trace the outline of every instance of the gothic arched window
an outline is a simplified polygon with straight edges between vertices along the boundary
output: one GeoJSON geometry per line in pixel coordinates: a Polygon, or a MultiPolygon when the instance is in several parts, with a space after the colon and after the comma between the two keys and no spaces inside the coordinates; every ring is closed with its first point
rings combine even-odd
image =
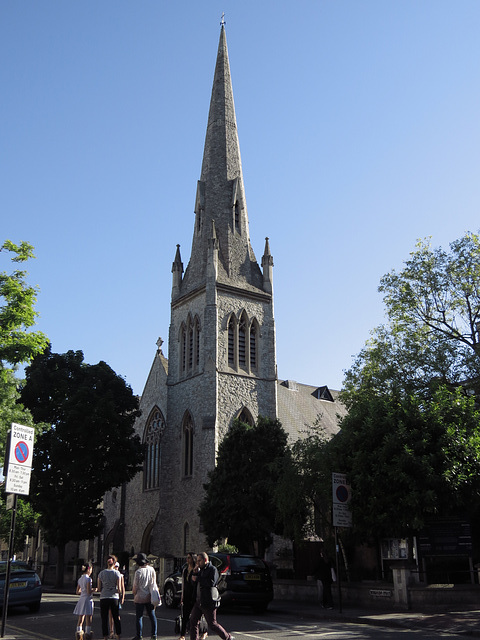
{"type": "Polygon", "coordinates": [[[254,426],[255,422],[254,423],[253,417],[249,410],[245,407],[244,407],[239,414],[237,418],[240,422],[247,424],[251,426],[254,426]]]}
{"type": "Polygon", "coordinates": [[[160,486],[161,456],[161,442],[163,433],[165,429],[165,421],[161,412],[156,406],[151,413],[145,429],[144,446],[145,444],[144,473],[144,489],[152,489],[160,486]]]}
{"type": "Polygon", "coordinates": [[[183,423],[182,436],[182,458],[183,475],[188,477],[193,475],[193,435],[194,427],[192,419],[188,412],[185,416],[183,423]]]}
{"type": "Polygon", "coordinates": [[[245,367],[246,363],[246,346],[247,324],[244,314],[240,319],[238,331],[238,357],[239,365],[245,367]]]}
{"type": "Polygon", "coordinates": [[[182,323],[180,331],[179,342],[180,351],[179,354],[179,369],[180,375],[185,374],[186,368],[186,358],[187,354],[186,351],[187,341],[186,328],[184,323],[182,323]]]}
{"type": "Polygon", "coordinates": [[[257,320],[254,318],[250,322],[245,310],[243,310],[238,321],[233,312],[228,319],[227,326],[227,361],[230,368],[237,370],[240,368],[250,374],[258,370],[259,366],[259,346],[260,328],[257,320]]]}
{"type": "Polygon", "coordinates": [[[235,363],[235,322],[233,316],[229,318],[228,327],[228,362],[229,366],[234,367],[235,363]]]}
{"type": "Polygon", "coordinates": [[[250,360],[250,369],[257,369],[257,342],[258,328],[256,322],[252,322],[250,329],[250,354],[249,352],[250,360]]]}
{"type": "Polygon", "coordinates": [[[189,539],[190,535],[189,528],[189,524],[185,522],[183,529],[183,554],[186,555],[189,553],[190,545],[189,539]]]}

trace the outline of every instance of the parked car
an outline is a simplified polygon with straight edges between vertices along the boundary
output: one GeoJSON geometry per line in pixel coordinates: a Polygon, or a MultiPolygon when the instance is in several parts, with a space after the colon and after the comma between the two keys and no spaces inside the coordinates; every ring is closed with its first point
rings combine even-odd
{"type": "MultiPolygon", "coordinates": [[[[42,588],[40,578],[35,571],[23,562],[13,561],[10,564],[10,582],[8,604],[10,606],[27,606],[31,612],[35,612],[39,610],[41,602],[42,588]]],[[[3,604],[7,564],[7,561],[0,561],[0,608],[3,604]]]]}
{"type": "Polygon", "coordinates": [[[176,607],[180,604],[182,588],[182,574],[185,563],[180,570],[178,569],[167,576],[164,582],[163,591],[163,600],[167,608],[172,608],[176,607]]]}
{"type": "MultiPolygon", "coordinates": [[[[211,553],[208,558],[217,567],[219,574],[218,589],[221,596],[221,605],[244,605],[251,606],[258,613],[264,612],[273,598],[273,586],[269,569],[266,563],[261,559],[254,556],[241,554],[211,553]]],[[[181,599],[182,579],[182,569],[174,572],[167,577],[164,584],[164,600],[167,607],[177,607],[181,599]]]]}

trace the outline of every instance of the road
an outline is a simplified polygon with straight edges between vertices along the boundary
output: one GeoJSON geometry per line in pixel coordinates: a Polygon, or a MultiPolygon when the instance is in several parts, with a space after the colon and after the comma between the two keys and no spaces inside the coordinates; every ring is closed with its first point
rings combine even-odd
{"type": "MultiPolygon", "coordinates": [[[[252,613],[249,609],[219,611],[218,620],[225,628],[235,636],[235,640],[285,640],[289,639],[328,640],[430,640],[441,638],[459,638],[463,636],[433,631],[399,629],[350,623],[339,621],[323,621],[306,619],[290,614],[283,614],[276,611],[260,615],[252,613]]],[[[72,613],[77,599],[76,595],[47,593],[43,595],[41,610],[36,614],[31,614],[25,609],[10,610],[7,620],[5,638],[17,638],[23,640],[74,640],[76,617],[72,613]]],[[[158,639],[177,640],[174,631],[174,618],[179,612],[163,606],[157,609],[158,629],[158,639]]],[[[135,636],[135,615],[130,593],[122,611],[123,640],[129,640],[135,636]]],[[[95,640],[102,639],[98,601],[96,597],[93,627],[95,640]]],[[[149,632],[149,621],[144,618],[144,631],[149,632]]],[[[213,640],[216,636],[209,635],[209,640],[213,640]]]]}

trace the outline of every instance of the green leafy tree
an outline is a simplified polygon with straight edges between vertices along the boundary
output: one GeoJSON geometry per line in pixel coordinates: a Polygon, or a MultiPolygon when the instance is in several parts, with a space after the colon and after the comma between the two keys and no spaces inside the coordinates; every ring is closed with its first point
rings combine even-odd
{"type": "MultiPolygon", "coordinates": [[[[27,271],[17,269],[10,274],[0,271],[0,359],[2,368],[6,367],[8,363],[14,365],[28,362],[37,354],[42,352],[48,344],[48,340],[42,332],[28,331],[34,324],[38,314],[35,310],[38,289],[27,284],[26,279],[27,271]]],[[[0,247],[1,252],[6,251],[15,254],[10,260],[15,263],[22,263],[34,258],[33,248],[28,242],[22,242],[18,246],[8,240],[0,247]]]]}
{"type": "Polygon", "coordinates": [[[283,471],[276,486],[275,497],[277,509],[277,520],[283,530],[285,536],[295,541],[299,541],[316,534],[323,538],[327,537],[326,529],[330,520],[331,490],[331,480],[330,459],[326,451],[328,437],[320,426],[318,420],[305,437],[299,439],[293,444],[290,455],[284,459],[283,471]]]}
{"type": "Polygon", "coordinates": [[[209,480],[205,486],[205,496],[201,504],[199,512],[210,545],[225,537],[241,551],[262,555],[271,542],[271,535],[277,528],[277,511],[275,501],[275,490],[282,472],[284,461],[288,456],[287,435],[279,421],[260,417],[254,427],[237,421],[221,442],[218,452],[216,468],[209,473],[209,480]]]}
{"type": "Polygon", "coordinates": [[[388,322],[376,329],[346,375],[342,399],[349,411],[341,422],[341,430],[327,446],[333,465],[349,475],[352,486],[352,505],[355,531],[364,537],[407,536],[418,531],[429,517],[440,515],[478,515],[480,488],[479,414],[478,410],[480,370],[479,336],[480,306],[480,242],[478,234],[469,233],[451,244],[449,251],[431,248],[428,242],[420,242],[400,272],[393,271],[382,278],[380,288],[383,293],[388,322]]]}
{"type": "Polygon", "coordinates": [[[341,430],[328,447],[333,464],[347,473],[353,488],[351,507],[353,511],[355,533],[365,540],[387,537],[408,537],[422,529],[428,519],[435,516],[476,515],[480,504],[480,442],[478,430],[480,417],[473,397],[466,396],[462,388],[450,389],[440,385],[427,403],[417,394],[399,395],[396,391],[367,395],[353,402],[349,414],[343,419],[341,430]]]}
{"type": "MultiPolygon", "coordinates": [[[[26,536],[34,536],[36,529],[36,523],[38,516],[29,501],[18,497],[15,520],[15,527],[13,539],[13,553],[15,554],[24,550],[26,536]]],[[[11,511],[6,509],[6,496],[4,492],[0,492],[0,538],[6,541],[10,541],[11,523],[11,511]]]]}
{"type": "MultiPolygon", "coordinates": [[[[47,337],[41,332],[30,331],[38,314],[35,310],[38,289],[27,284],[25,270],[16,269],[12,272],[0,271],[0,460],[4,460],[7,434],[12,422],[34,427],[32,416],[18,401],[20,380],[15,375],[16,366],[30,362],[35,355],[42,352],[48,343],[47,337]]],[[[32,526],[35,520],[35,514],[27,501],[20,498],[17,501],[17,509],[14,542],[14,551],[20,551],[27,535],[33,534],[32,526]]],[[[7,239],[0,248],[0,252],[6,255],[10,254],[10,259],[14,264],[23,263],[34,258],[33,247],[25,241],[17,245],[7,239]]],[[[0,537],[7,542],[10,536],[11,512],[6,510],[4,494],[0,495],[0,537]]]]}
{"type": "Polygon", "coordinates": [[[65,546],[68,541],[93,538],[98,532],[103,514],[101,504],[105,492],[130,480],[139,471],[143,456],[140,439],[134,433],[134,420],[139,415],[138,402],[129,385],[104,362],[93,365],[84,363],[82,351],[69,351],[64,354],[52,353],[50,346],[44,353],[37,356],[26,370],[26,383],[21,393],[21,399],[31,412],[35,420],[48,425],[38,437],[35,444],[31,493],[32,504],[40,514],[40,522],[48,543],[58,547],[57,585],[62,586],[65,546]]]}

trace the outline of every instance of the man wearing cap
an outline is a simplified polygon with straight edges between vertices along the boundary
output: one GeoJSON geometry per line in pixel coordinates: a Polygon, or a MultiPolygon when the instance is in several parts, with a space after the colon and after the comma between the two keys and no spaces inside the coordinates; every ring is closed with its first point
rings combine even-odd
{"type": "Polygon", "coordinates": [[[212,595],[212,588],[217,586],[218,578],[218,570],[209,560],[207,552],[200,552],[197,557],[198,568],[194,570],[194,575],[192,579],[196,581],[197,587],[196,600],[190,615],[190,640],[199,640],[199,624],[202,614],[204,615],[209,628],[219,636],[223,640],[235,640],[233,636],[226,631],[216,620],[216,608],[217,604],[212,595]]]}

